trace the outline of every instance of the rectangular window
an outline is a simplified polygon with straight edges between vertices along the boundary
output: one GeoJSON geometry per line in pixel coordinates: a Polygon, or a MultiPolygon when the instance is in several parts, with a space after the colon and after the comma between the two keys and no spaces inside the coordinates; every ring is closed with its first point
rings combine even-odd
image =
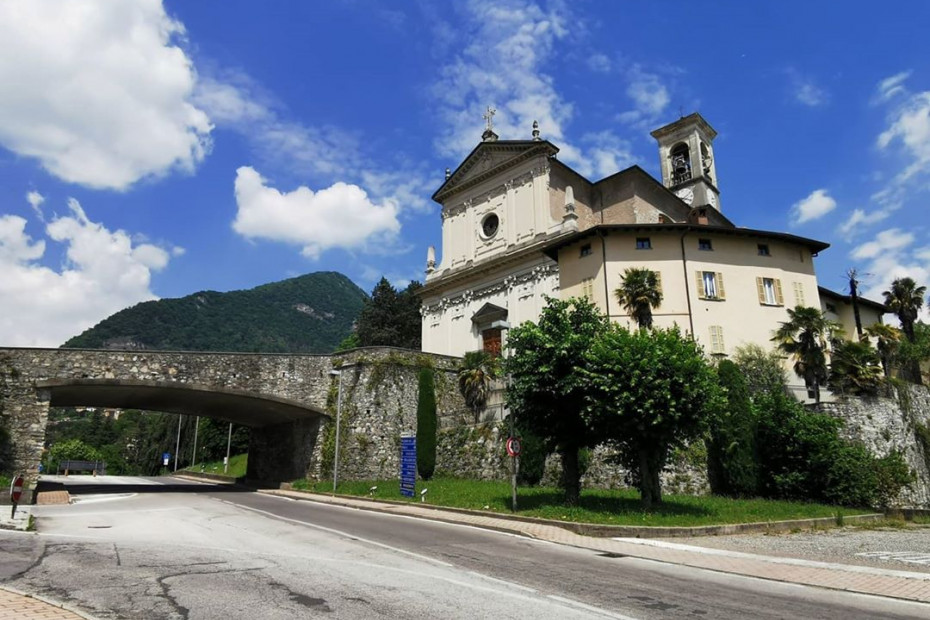
{"type": "Polygon", "coordinates": [[[834,304],[826,303],[826,309],[827,311],[835,314],[837,313],[837,309],[835,305],[834,304]]]}
{"type": "Polygon", "coordinates": [[[713,249],[712,245],[712,241],[709,239],[698,239],[698,249],[700,250],[709,251],[713,249]]]}
{"type": "Polygon", "coordinates": [[[760,304],[778,306],[784,305],[781,283],[779,279],[759,277],[756,278],[758,296],[760,304]]]}
{"type": "Polygon", "coordinates": [[[758,255],[763,256],[770,256],[770,252],[769,247],[767,244],[758,244],[758,255]]]}
{"type": "Polygon", "coordinates": [[[592,254],[592,249],[591,244],[586,244],[580,247],[580,257],[583,257],[588,256],[592,254]]]}
{"type": "Polygon", "coordinates": [[[646,250],[651,249],[651,239],[647,237],[645,238],[636,238],[636,250],[646,250]]]}
{"type": "Polygon", "coordinates": [[[722,326],[714,325],[710,327],[710,338],[711,344],[710,348],[712,354],[725,354],[725,349],[723,337],[723,331],[722,326]]]}
{"type": "Polygon", "coordinates": [[[806,306],[805,301],[803,288],[802,283],[798,282],[794,282],[793,286],[795,302],[795,306],[806,306]]]}
{"type": "Polygon", "coordinates": [[[594,297],[594,277],[590,278],[582,279],[582,296],[587,299],[593,301],[594,297]]]}
{"type": "Polygon", "coordinates": [[[702,299],[725,300],[725,295],[723,283],[723,276],[721,272],[696,271],[696,284],[698,292],[698,297],[702,299]]]}

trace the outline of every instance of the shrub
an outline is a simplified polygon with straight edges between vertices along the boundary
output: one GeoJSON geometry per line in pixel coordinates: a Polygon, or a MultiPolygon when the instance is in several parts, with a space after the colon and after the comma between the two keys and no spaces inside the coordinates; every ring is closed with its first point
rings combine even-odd
{"type": "Polygon", "coordinates": [[[416,443],[417,471],[422,479],[429,480],[434,474],[436,462],[437,422],[435,388],[434,383],[433,371],[428,368],[422,368],[419,373],[418,382],[418,398],[416,443]]]}
{"type": "Polygon", "coordinates": [[[724,391],[723,404],[711,420],[709,435],[707,439],[708,476],[712,493],[729,496],[755,496],[759,487],[756,442],[756,416],[745,378],[737,365],[729,360],[723,360],[718,367],[719,382],[724,391]]]}
{"type": "Polygon", "coordinates": [[[849,506],[887,506],[914,477],[900,453],[894,451],[885,457],[876,458],[861,444],[845,440],[839,436],[840,421],[825,415],[811,412],[789,397],[774,393],[760,402],[758,439],[761,491],[765,497],[817,501],[849,506]]]}
{"type": "Polygon", "coordinates": [[[522,484],[534,486],[538,484],[543,476],[545,468],[545,462],[548,455],[544,440],[527,428],[521,426],[518,418],[516,432],[521,442],[520,468],[517,481],[522,484]]]}

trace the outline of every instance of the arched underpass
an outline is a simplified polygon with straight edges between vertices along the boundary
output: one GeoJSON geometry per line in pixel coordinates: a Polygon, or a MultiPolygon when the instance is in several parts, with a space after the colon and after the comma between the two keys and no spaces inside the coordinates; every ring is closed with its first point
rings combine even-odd
{"type": "Polygon", "coordinates": [[[297,479],[306,475],[323,419],[329,419],[328,415],[317,409],[287,399],[226,388],[174,382],[115,379],[54,379],[36,382],[36,386],[41,396],[47,398],[49,407],[92,407],[147,410],[211,418],[251,427],[247,479],[253,482],[270,484],[297,479]]]}

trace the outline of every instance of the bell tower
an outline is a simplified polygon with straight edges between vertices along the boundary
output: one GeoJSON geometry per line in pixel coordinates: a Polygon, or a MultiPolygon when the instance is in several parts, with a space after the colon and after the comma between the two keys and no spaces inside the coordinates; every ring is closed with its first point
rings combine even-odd
{"type": "Polygon", "coordinates": [[[717,133],[699,113],[693,113],[650,133],[658,141],[663,184],[689,205],[695,207],[708,205],[720,211],[720,205],[712,143],[717,133]]]}

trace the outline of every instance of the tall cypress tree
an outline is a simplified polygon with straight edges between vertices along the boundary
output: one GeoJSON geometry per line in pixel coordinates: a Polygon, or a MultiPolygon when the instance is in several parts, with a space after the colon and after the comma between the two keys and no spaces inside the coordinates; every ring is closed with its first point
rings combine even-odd
{"type": "Polygon", "coordinates": [[[419,373],[418,382],[418,399],[416,445],[417,469],[420,476],[423,480],[430,480],[435,470],[436,454],[437,414],[433,371],[428,368],[422,368],[419,373]]]}

